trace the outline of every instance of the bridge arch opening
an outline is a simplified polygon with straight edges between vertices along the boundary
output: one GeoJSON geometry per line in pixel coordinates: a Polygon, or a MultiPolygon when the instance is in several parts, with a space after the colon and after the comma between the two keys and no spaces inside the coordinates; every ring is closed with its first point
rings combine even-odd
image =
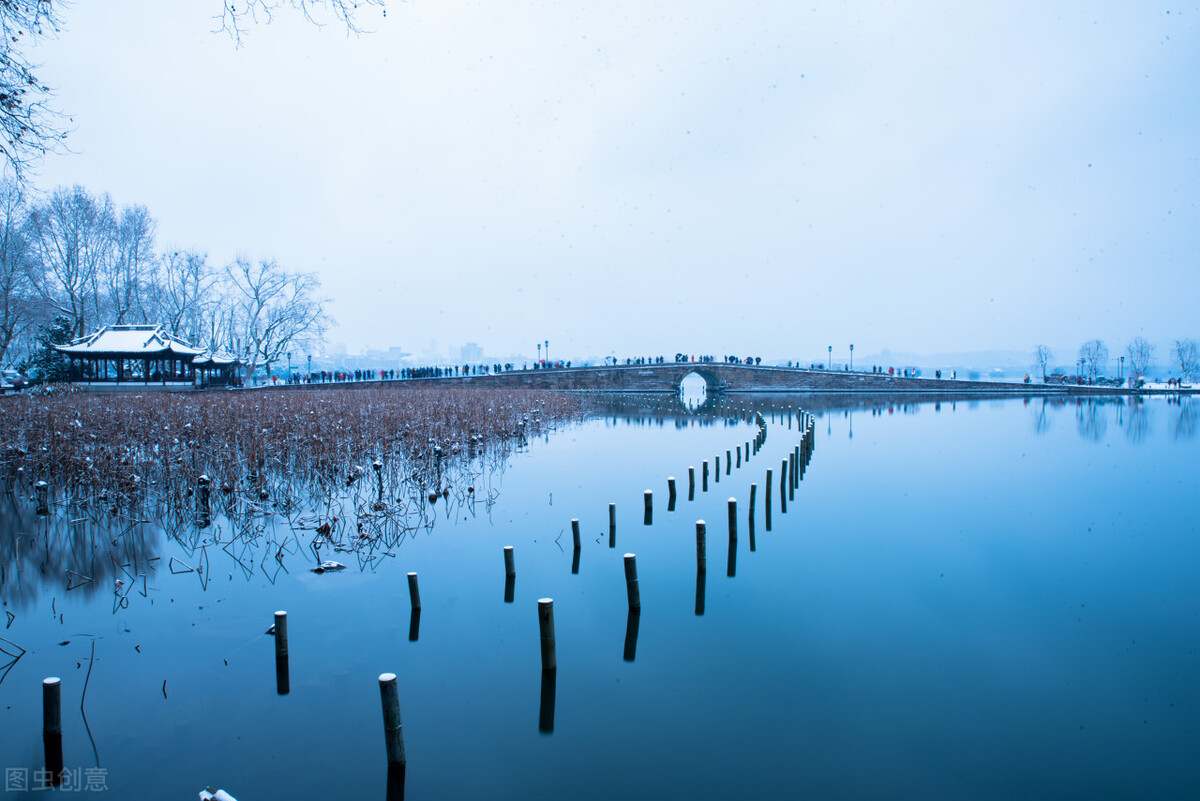
{"type": "Polygon", "coordinates": [[[707,402],[711,389],[705,377],[698,372],[693,371],[686,374],[682,379],[679,386],[679,397],[684,406],[690,409],[695,409],[707,402]]]}

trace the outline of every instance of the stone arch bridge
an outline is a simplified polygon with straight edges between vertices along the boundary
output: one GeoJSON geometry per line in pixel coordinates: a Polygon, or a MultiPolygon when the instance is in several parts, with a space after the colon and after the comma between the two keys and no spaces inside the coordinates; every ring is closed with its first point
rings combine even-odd
{"type": "Polygon", "coordinates": [[[488,375],[399,380],[354,382],[358,386],[403,385],[424,386],[467,385],[471,386],[627,393],[631,392],[675,394],[685,376],[694,373],[706,380],[709,394],[749,392],[937,392],[1005,394],[1057,394],[1085,392],[1091,389],[1112,393],[1112,389],[1054,385],[989,382],[926,378],[910,378],[873,373],[716,363],[669,363],[660,364],[576,367],[541,370],[520,370],[488,375]]]}

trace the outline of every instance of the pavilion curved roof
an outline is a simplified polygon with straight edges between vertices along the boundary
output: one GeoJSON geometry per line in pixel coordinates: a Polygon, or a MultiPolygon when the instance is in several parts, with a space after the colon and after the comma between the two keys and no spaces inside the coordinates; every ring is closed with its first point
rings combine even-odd
{"type": "Polygon", "coordinates": [[[217,367],[241,365],[241,361],[236,357],[221,351],[213,352],[209,351],[205,351],[193,360],[192,364],[196,366],[204,366],[217,367]]]}
{"type": "Polygon", "coordinates": [[[162,325],[112,325],[103,327],[93,334],[75,340],[65,345],[55,345],[55,349],[68,355],[85,356],[139,358],[169,356],[194,357],[203,353],[202,349],[194,348],[183,340],[170,334],[162,325]]]}

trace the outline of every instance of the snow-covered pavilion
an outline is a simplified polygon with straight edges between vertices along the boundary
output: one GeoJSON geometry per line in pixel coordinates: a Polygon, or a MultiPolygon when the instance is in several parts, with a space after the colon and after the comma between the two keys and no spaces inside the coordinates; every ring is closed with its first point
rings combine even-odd
{"type": "Polygon", "coordinates": [[[112,325],[104,327],[92,334],[54,348],[67,356],[70,362],[69,374],[72,381],[130,383],[195,383],[194,360],[205,352],[168,333],[162,325],[112,325]]]}
{"type": "Polygon", "coordinates": [[[199,379],[197,383],[203,386],[223,386],[240,385],[238,370],[242,364],[240,360],[226,353],[206,351],[192,361],[192,368],[199,379]]]}

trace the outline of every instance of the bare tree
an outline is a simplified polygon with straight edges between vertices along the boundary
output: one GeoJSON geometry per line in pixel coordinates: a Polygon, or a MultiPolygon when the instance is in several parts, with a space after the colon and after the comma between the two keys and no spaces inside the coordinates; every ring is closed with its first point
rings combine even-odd
{"type": "Polygon", "coordinates": [[[1093,382],[1101,373],[1109,358],[1108,349],[1102,340],[1096,339],[1084,343],[1080,349],[1080,357],[1083,361],[1089,378],[1089,383],[1093,382]]]}
{"type": "Polygon", "coordinates": [[[36,67],[29,62],[22,51],[43,38],[56,34],[60,27],[54,0],[0,0],[0,85],[0,148],[4,162],[12,171],[18,183],[23,183],[27,172],[46,152],[56,149],[66,135],[61,115],[47,104],[49,89],[33,74],[36,67]]]}
{"type": "Polygon", "coordinates": [[[345,27],[347,33],[358,34],[364,32],[358,21],[360,6],[372,6],[380,8],[386,17],[386,0],[223,0],[223,9],[220,17],[221,29],[239,45],[248,28],[253,25],[271,22],[276,12],[289,7],[301,13],[308,21],[318,25],[324,24],[322,20],[331,18],[345,27]]]}
{"type": "Polygon", "coordinates": [[[31,276],[38,293],[54,311],[72,321],[72,336],[81,336],[87,333],[89,315],[93,317],[92,324],[99,323],[99,275],[107,260],[111,258],[115,220],[112,201],[107,194],[94,198],[80,185],[71,188],[59,187],[44,202],[33,207],[28,218],[36,260],[31,276]]]}
{"type": "Polygon", "coordinates": [[[207,255],[197,251],[177,250],[163,256],[159,261],[155,272],[153,296],[157,310],[156,318],[164,324],[172,334],[199,346],[204,344],[213,347],[206,333],[205,319],[209,310],[219,304],[216,278],[207,262],[207,255]]]}
{"type": "Polygon", "coordinates": [[[1173,348],[1173,354],[1175,361],[1179,364],[1181,376],[1185,378],[1191,378],[1200,372],[1200,346],[1195,339],[1189,339],[1175,340],[1173,348]]]}
{"type": "Polygon", "coordinates": [[[1127,347],[1127,352],[1130,365],[1130,377],[1136,379],[1146,375],[1153,358],[1154,346],[1144,338],[1139,336],[1133,339],[1127,347]]]}
{"type": "Polygon", "coordinates": [[[105,320],[122,325],[135,319],[144,323],[148,319],[147,292],[150,286],[155,265],[154,252],[155,221],[143,205],[124,207],[114,229],[111,257],[101,262],[99,272],[105,320]]]}
{"type": "Polygon", "coordinates": [[[0,365],[5,364],[11,345],[25,332],[37,325],[38,319],[33,287],[29,279],[29,245],[24,228],[26,210],[20,186],[15,181],[0,181],[0,365]]]}
{"type": "MultiPolygon", "coordinates": [[[[19,183],[24,183],[27,175],[45,153],[59,149],[68,133],[62,113],[50,106],[50,89],[40,82],[35,73],[37,66],[30,63],[25,53],[41,39],[52,37],[60,31],[60,10],[66,0],[0,0],[0,155],[19,183]]],[[[321,26],[324,19],[332,19],[345,27],[348,33],[361,33],[359,14],[361,5],[379,7],[386,16],[385,0],[223,0],[219,27],[238,43],[250,25],[270,22],[277,10],[288,8],[298,11],[310,22],[321,26]]]]}
{"type": "Polygon", "coordinates": [[[314,275],[302,273],[293,274],[283,270],[274,260],[261,260],[255,263],[239,258],[226,269],[232,292],[231,302],[238,309],[236,322],[244,338],[240,350],[247,364],[248,376],[252,381],[257,366],[264,366],[269,377],[272,365],[291,349],[305,347],[321,340],[330,321],[324,309],[325,300],[316,296],[321,284],[314,275]]]}
{"type": "Polygon", "coordinates": [[[1035,357],[1035,363],[1040,367],[1044,382],[1046,381],[1048,364],[1053,355],[1052,350],[1047,346],[1040,344],[1035,347],[1034,353],[1035,357]]]}

